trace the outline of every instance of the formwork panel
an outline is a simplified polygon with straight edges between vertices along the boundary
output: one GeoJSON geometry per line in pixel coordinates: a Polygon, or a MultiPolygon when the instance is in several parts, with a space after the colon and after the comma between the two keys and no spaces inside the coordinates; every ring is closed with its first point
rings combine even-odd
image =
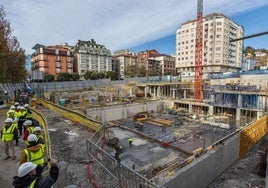
{"type": "Polygon", "coordinates": [[[256,144],[263,136],[267,134],[267,116],[264,116],[251,124],[241,131],[239,135],[239,155],[238,153],[239,158],[240,158],[252,148],[254,144],[256,144]]]}

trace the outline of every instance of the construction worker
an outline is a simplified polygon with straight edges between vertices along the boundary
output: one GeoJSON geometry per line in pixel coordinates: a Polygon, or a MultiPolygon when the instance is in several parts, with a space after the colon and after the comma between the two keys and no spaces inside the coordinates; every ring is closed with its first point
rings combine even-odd
{"type": "Polygon", "coordinates": [[[128,139],[129,146],[131,146],[133,141],[132,137],[129,136],[128,139]]]}
{"type": "Polygon", "coordinates": [[[10,154],[10,150],[11,150],[12,159],[14,160],[16,159],[15,150],[15,145],[14,141],[18,136],[17,128],[16,127],[13,123],[13,119],[9,118],[8,117],[5,121],[5,124],[1,131],[1,138],[4,143],[4,148],[6,156],[4,159],[5,160],[11,158],[10,154]]]}
{"type": "Polygon", "coordinates": [[[33,130],[35,135],[37,136],[37,143],[44,145],[45,144],[44,139],[41,132],[41,130],[42,132],[41,127],[38,126],[33,128],[35,129],[33,130]]]}
{"type": "MultiPolygon", "coordinates": [[[[15,111],[14,110],[10,110],[6,113],[8,114],[7,117],[8,118],[9,118],[13,119],[13,123],[15,126],[17,130],[17,131],[18,132],[18,119],[15,115],[15,111]]],[[[18,146],[19,142],[19,136],[16,137],[16,141],[15,145],[18,146]]],[[[19,134],[17,133],[17,135],[19,134]]]]}
{"type": "Polygon", "coordinates": [[[28,146],[22,152],[20,157],[20,161],[19,164],[21,164],[25,162],[32,162],[37,165],[40,164],[40,165],[44,164],[45,160],[44,159],[44,148],[42,144],[38,144],[37,142],[37,138],[35,134],[30,134],[28,137],[27,142],[28,140],[28,146]]]}
{"type": "Polygon", "coordinates": [[[17,176],[14,176],[14,180],[12,184],[15,188],[29,187],[32,188],[38,187],[39,188],[47,188],[52,187],[53,184],[57,181],[59,173],[59,169],[54,160],[50,160],[52,161],[49,161],[50,165],[49,175],[47,176],[42,176],[43,168],[44,170],[44,165],[38,165],[34,164],[31,162],[26,162],[20,165],[17,172],[17,176]]]}
{"type": "Polygon", "coordinates": [[[25,141],[26,145],[28,144],[27,141],[28,135],[32,134],[34,131],[34,126],[31,120],[26,120],[23,124],[24,127],[25,125],[25,129],[23,139],[25,141]]]}
{"type": "Polygon", "coordinates": [[[30,109],[30,105],[29,104],[25,104],[24,107],[26,110],[26,119],[30,120],[29,119],[31,120],[32,119],[31,116],[32,113],[30,109]]]}

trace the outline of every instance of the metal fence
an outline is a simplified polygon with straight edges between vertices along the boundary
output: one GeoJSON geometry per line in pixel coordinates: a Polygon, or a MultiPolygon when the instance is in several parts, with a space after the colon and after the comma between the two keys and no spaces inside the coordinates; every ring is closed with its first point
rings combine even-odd
{"type": "MultiPolygon", "coordinates": [[[[154,184],[133,170],[122,164],[118,161],[111,155],[102,148],[105,146],[105,139],[101,138],[103,135],[105,127],[103,126],[97,131],[93,134],[91,138],[86,140],[88,154],[90,161],[88,165],[88,176],[92,184],[96,186],[93,187],[98,187],[102,188],[106,187],[113,188],[161,188],[154,184]]],[[[111,133],[105,133],[108,138],[111,133]]]]}

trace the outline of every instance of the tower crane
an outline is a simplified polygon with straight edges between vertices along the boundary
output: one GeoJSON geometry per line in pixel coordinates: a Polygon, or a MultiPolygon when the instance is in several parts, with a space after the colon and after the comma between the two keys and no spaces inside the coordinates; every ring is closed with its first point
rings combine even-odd
{"type": "Polygon", "coordinates": [[[196,33],[195,52],[195,62],[194,73],[195,71],[194,80],[194,97],[196,101],[200,101],[202,98],[202,61],[203,49],[202,51],[203,45],[203,0],[197,0],[197,12],[196,29],[196,33]]]}

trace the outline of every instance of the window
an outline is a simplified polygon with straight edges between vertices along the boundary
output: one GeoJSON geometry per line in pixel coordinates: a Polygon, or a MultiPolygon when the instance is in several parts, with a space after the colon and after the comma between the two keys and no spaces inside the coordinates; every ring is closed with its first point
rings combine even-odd
{"type": "Polygon", "coordinates": [[[217,25],[222,25],[222,22],[217,22],[217,25]]]}

